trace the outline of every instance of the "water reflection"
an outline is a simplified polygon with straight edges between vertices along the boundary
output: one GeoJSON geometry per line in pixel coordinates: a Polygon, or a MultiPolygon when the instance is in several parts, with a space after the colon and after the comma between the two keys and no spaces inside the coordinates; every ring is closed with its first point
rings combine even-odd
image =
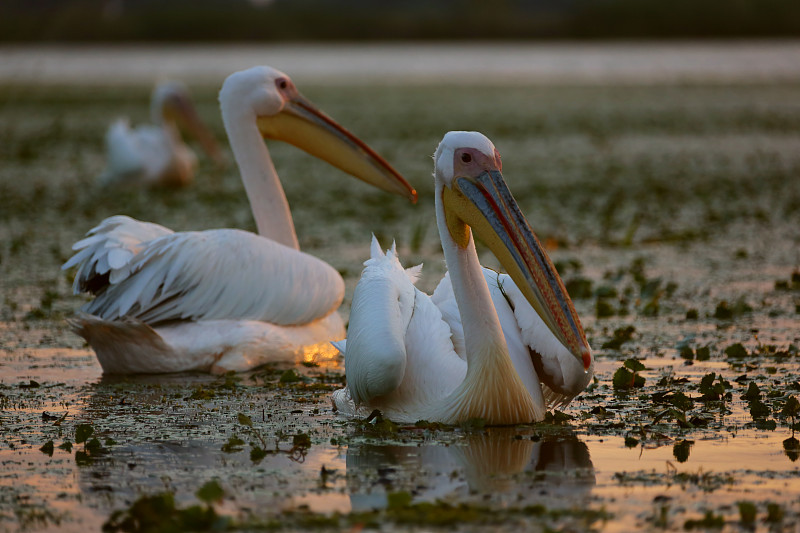
{"type": "Polygon", "coordinates": [[[417,502],[466,498],[470,496],[497,497],[516,501],[539,497],[555,497],[569,494],[571,503],[590,492],[595,483],[594,469],[587,446],[572,433],[552,435],[521,435],[515,429],[495,428],[483,433],[469,435],[463,441],[448,445],[434,443],[417,446],[364,444],[349,447],[346,454],[347,486],[354,512],[385,508],[387,504],[387,494],[396,491],[408,491],[417,502]]]}

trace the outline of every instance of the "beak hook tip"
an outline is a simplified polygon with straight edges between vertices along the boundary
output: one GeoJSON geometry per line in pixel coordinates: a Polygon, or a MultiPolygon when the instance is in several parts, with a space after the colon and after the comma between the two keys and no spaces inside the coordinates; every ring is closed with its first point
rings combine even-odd
{"type": "Polygon", "coordinates": [[[582,352],[582,360],[584,368],[584,370],[588,370],[591,365],[592,359],[591,354],[588,348],[582,352]]]}

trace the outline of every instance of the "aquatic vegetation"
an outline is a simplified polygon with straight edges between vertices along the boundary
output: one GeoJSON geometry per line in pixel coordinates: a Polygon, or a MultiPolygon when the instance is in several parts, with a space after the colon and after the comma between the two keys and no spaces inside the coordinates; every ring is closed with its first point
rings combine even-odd
{"type": "MultiPolygon", "coordinates": [[[[143,120],[147,91],[136,88],[2,88],[6,104],[0,111],[0,293],[0,454],[13,483],[0,488],[0,530],[153,527],[292,530],[373,528],[468,529],[579,531],[628,528],[781,527],[798,522],[798,501],[766,487],[796,482],[800,453],[796,399],[800,396],[797,271],[792,247],[800,220],[798,85],[706,86],[689,84],[659,87],[441,86],[309,86],[308,94],[385,155],[421,192],[416,208],[354,184],[332,189],[330,170],[287,147],[272,147],[277,168],[299,178],[285,183],[302,246],[333,265],[346,278],[345,319],[370,230],[397,237],[401,251],[426,264],[419,288],[430,291],[442,272],[441,253],[433,237],[429,154],[456,113],[469,128],[480,128],[511,154],[503,168],[522,208],[550,252],[573,297],[597,357],[595,381],[569,406],[548,414],[544,424],[489,429],[476,420],[458,427],[423,422],[402,427],[377,415],[369,420],[345,420],[330,412],[329,394],[346,382],[341,365],[269,365],[245,375],[101,378],[94,357],[62,321],[83,299],[69,295],[70,278],[57,271],[72,242],[102,217],[120,212],[174,227],[254,227],[240,183],[232,169],[219,174],[201,162],[196,188],[180,192],[112,192],[91,188],[91,179],[102,166],[101,137],[109,117],[121,112],[143,120]],[[757,451],[742,465],[735,447],[757,451]],[[490,451],[502,457],[516,469],[503,470],[490,451]],[[492,114],[472,104],[492,100],[492,114]],[[719,461],[713,472],[706,466],[709,455],[719,461]],[[217,487],[196,494],[212,479],[217,487]]],[[[198,89],[199,111],[220,134],[215,88],[198,89]]]]}

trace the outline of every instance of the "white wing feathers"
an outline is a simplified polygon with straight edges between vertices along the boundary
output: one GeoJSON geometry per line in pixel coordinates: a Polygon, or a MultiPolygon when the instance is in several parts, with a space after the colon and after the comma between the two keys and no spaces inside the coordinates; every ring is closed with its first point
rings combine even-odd
{"type": "Polygon", "coordinates": [[[505,296],[511,304],[517,324],[521,332],[522,340],[532,352],[533,362],[541,380],[545,399],[550,407],[565,406],[586,387],[593,376],[593,365],[588,371],[584,371],[582,364],[561,344],[536,312],[530,305],[508,274],[495,274],[496,278],[495,285],[501,286],[505,296]]]}
{"type": "Polygon", "coordinates": [[[97,292],[107,283],[115,284],[121,282],[129,276],[131,259],[141,251],[148,242],[173,232],[167,228],[156,224],[138,221],[126,216],[118,215],[106,219],[87,233],[87,237],[74,244],[72,248],[76,252],[61,268],[65,270],[78,265],[72,290],[76,294],[83,292],[97,292]],[[108,274],[108,281],[97,279],[108,274]]]}
{"type": "Polygon", "coordinates": [[[353,401],[357,404],[370,402],[374,398],[388,394],[399,386],[405,373],[406,359],[404,335],[413,310],[414,300],[413,286],[392,249],[388,254],[384,254],[373,235],[370,260],[365,261],[365,268],[355,289],[351,308],[346,347],[346,370],[348,385],[353,401]]]}
{"type": "Polygon", "coordinates": [[[418,411],[416,404],[425,405],[452,392],[441,388],[443,373],[452,376],[453,389],[462,380],[467,366],[454,354],[450,338],[450,330],[441,313],[428,296],[415,288],[413,283],[421,272],[421,265],[404,270],[397,257],[395,245],[384,255],[373,236],[371,254],[354,293],[346,344],[337,343],[345,352],[347,380],[350,397],[356,406],[366,403],[392,413],[394,418],[404,419],[396,410],[418,411]]]}
{"type": "MultiPolygon", "coordinates": [[[[241,319],[264,321],[280,325],[304,324],[327,315],[338,307],[344,294],[344,283],[337,271],[319,259],[248,232],[237,230],[220,230],[174,233],[162,228],[162,235],[135,245],[121,238],[122,230],[106,232],[100,231],[111,219],[107,219],[95,230],[96,234],[78,243],[82,249],[63,268],[79,264],[79,275],[110,272],[108,284],[95,291],[98,297],[84,306],[83,311],[105,319],[115,319],[127,316],[152,324],[178,320],[241,319]],[[120,252],[110,253],[115,248],[130,254],[125,256],[120,252]]],[[[127,219],[138,225],[153,226],[127,219]]],[[[83,288],[76,276],[76,287],[83,288]]],[[[128,221],[124,229],[132,227],[128,221]]]]}

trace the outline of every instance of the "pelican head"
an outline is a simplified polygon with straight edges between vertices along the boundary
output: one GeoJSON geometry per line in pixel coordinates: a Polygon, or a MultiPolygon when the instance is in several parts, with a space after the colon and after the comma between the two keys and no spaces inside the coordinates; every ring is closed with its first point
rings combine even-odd
{"type": "Polygon", "coordinates": [[[173,122],[182,128],[199,141],[205,151],[218,165],[222,165],[224,161],[218,145],[209,129],[200,118],[190,96],[188,89],[183,83],[176,81],[165,81],[156,85],[151,96],[151,118],[156,124],[173,122]]]}
{"type": "Polygon", "coordinates": [[[307,99],[301,95],[290,78],[282,72],[267,66],[261,66],[234,73],[225,80],[219,96],[224,120],[254,120],[263,138],[287,142],[380,189],[403,196],[416,203],[417,193],[410,185],[389,163],[363,142],[321,111],[307,99]]]}
{"type": "Polygon", "coordinates": [[[555,336],[587,370],[591,366],[592,356],[583,329],[572,302],[554,266],[524,217],[503,179],[500,155],[490,140],[478,132],[448,132],[434,154],[437,191],[441,196],[449,235],[460,249],[466,249],[470,242],[470,228],[488,246],[504,267],[532,306],[555,336]]]}

